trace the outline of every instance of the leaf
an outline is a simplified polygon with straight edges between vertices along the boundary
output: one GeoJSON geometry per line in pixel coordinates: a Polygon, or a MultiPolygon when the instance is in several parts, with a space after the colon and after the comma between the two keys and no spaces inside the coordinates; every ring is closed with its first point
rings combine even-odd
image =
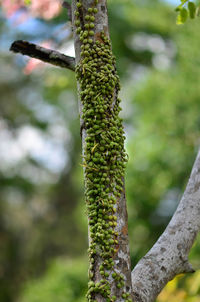
{"type": "Polygon", "coordinates": [[[188,15],[188,12],[186,8],[182,8],[180,12],[180,16],[181,16],[182,23],[185,23],[187,19],[188,15]]]}
{"type": "Polygon", "coordinates": [[[196,5],[194,3],[190,1],[188,4],[189,15],[191,19],[194,19],[196,14],[196,5]]]}
{"type": "Polygon", "coordinates": [[[180,25],[185,23],[187,19],[188,15],[188,13],[187,9],[183,8],[180,10],[180,12],[177,17],[176,24],[180,25]]]}
{"type": "Polygon", "coordinates": [[[176,10],[174,11],[178,12],[182,9],[182,5],[180,5],[174,9],[176,10]]]}

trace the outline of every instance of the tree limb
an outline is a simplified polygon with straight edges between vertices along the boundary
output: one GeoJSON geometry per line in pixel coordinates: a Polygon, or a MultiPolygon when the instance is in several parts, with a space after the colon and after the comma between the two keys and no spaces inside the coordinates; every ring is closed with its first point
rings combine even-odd
{"type": "Polygon", "coordinates": [[[190,273],[195,272],[188,260],[188,255],[190,250],[197,235],[200,230],[200,151],[199,151],[191,173],[190,178],[182,198],[175,213],[174,214],[166,229],[148,253],[141,259],[132,272],[132,280],[133,292],[135,297],[135,301],[139,302],[153,302],[164,286],[178,274],[183,273],[190,273]]]}
{"type": "Polygon", "coordinates": [[[56,66],[69,69],[73,71],[75,70],[75,60],[73,57],[67,56],[57,51],[45,48],[38,45],[21,40],[20,40],[13,42],[10,48],[10,50],[16,53],[21,53],[21,54],[29,56],[33,58],[38,59],[44,62],[49,63],[56,66]]]}

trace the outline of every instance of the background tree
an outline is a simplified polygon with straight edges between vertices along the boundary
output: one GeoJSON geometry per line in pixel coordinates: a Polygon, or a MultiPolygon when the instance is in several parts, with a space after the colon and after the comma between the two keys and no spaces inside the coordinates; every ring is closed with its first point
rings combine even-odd
{"type": "MultiPolygon", "coordinates": [[[[142,53],[143,56],[140,56],[144,58],[144,53],[151,54],[151,53],[154,55],[150,56],[149,57],[149,61],[146,60],[147,64],[148,62],[150,63],[152,62],[151,58],[156,56],[155,55],[151,48],[150,51],[146,51],[145,47],[148,49],[148,43],[146,46],[144,45],[143,47],[144,51],[140,49],[139,52],[137,49],[132,52],[134,52],[138,55],[138,54],[142,53]]],[[[152,20],[150,21],[150,19],[149,15],[151,11],[148,7],[148,14],[146,14],[146,19],[145,17],[143,23],[146,25],[145,23],[151,22],[153,23],[152,20]]],[[[139,231],[140,232],[146,230],[147,230],[144,223],[144,228],[142,223],[142,226],[140,220],[139,229],[138,227],[136,232],[135,230],[135,236],[137,232],[138,233],[138,229],[139,231]]],[[[128,43],[124,43],[124,48],[129,51],[129,56],[130,56],[131,55],[131,51],[130,51],[133,46],[128,45],[128,47],[127,48],[127,44],[128,43]]],[[[135,186],[138,188],[138,193],[140,189],[139,189],[140,187],[144,189],[143,186],[144,183],[145,185],[145,181],[141,183],[141,177],[138,181],[139,186],[135,186]]],[[[158,23],[159,25],[159,20],[156,20],[152,26],[152,31],[154,35],[156,32],[155,28],[155,24],[158,23]]],[[[141,21],[139,17],[138,17],[138,22],[137,19],[135,15],[136,22],[134,23],[139,22],[139,25],[140,23],[142,28],[142,26],[141,21]]],[[[156,160],[152,161],[152,170],[155,169],[155,161],[156,160]]],[[[162,160],[160,166],[160,171],[164,171],[163,170],[162,164],[163,166],[162,160]]],[[[155,94],[152,93],[152,101],[154,100],[155,102],[155,94]]],[[[155,188],[156,184],[156,178],[154,184],[152,179],[152,184],[154,188],[155,188]]],[[[162,17],[166,14],[165,13],[162,15],[161,13],[160,20],[165,18],[162,17]]],[[[151,176],[147,179],[147,183],[149,183],[149,180],[153,178],[151,176]]],[[[138,203],[138,206],[140,209],[143,203],[138,203]]],[[[173,150],[172,152],[171,159],[173,158],[177,158],[176,156],[172,156],[173,154],[173,150]]],[[[163,193],[164,192],[166,192],[165,189],[165,185],[163,185],[163,193]]],[[[146,223],[149,221],[146,215],[145,219],[146,223]]],[[[129,33],[127,33],[127,37],[125,34],[124,41],[126,42],[125,39],[126,38],[127,38],[129,33]]],[[[163,159],[165,163],[166,159],[164,155],[163,154],[163,159]]],[[[156,154],[155,153],[155,157],[152,157],[151,152],[150,153],[151,157],[150,158],[156,158],[156,154]]],[[[130,6],[129,8],[129,10],[127,5],[127,14],[128,14],[128,10],[130,11],[130,6]]],[[[155,5],[153,8],[152,6],[152,16],[153,14],[153,9],[155,9],[155,5]]],[[[189,164],[188,162],[188,167],[192,166],[191,165],[191,161],[189,164]]],[[[172,168],[174,168],[174,170],[176,170],[172,163],[171,164],[172,168]]],[[[158,178],[160,181],[160,176],[163,173],[159,174],[158,172],[159,176],[158,178]]],[[[139,238],[143,237],[138,234],[138,239],[139,241],[139,238]]],[[[167,34],[168,29],[166,24],[166,32],[167,34]]],[[[142,177],[144,177],[144,173],[141,172],[142,177]]],[[[153,210],[151,211],[149,211],[149,214],[154,212],[153,210]]],[[[183,89],[184,83],[180,89],[180,90],[183,89]]],[[[172,188],[174,188],[173,182],[171,185],[172,188]]],[[[155,88],[157,85],[154,88],[153,86],[153,91],[156,91],[155,88]]],[[[151,134],[151,126],[150,129],[145,131],[150,131],[151,134]]],[[[145,16],[144,9],[143,11],[143,16],[145,16]]],[[[170,107],[170,103],[169,105],[165,107],[167,108],[170,107]]],[[[171,176],[170,172],[168,175],[170,175],[169,178],[170,180],[171,176]]],[[[138,10],[139,13],[141,14],[142,11],[138,10]]],[[[148,239],[153,241],[153,238],[150,238],[148,239]]],[[[161,102],[160,106],[162,107],[163,104],[161,102]]],[[[118,2],[116,5],[116,9],[118,8],[118,6],[117,8],[118,2]]],[[[160,72],[158,78],[159,80],[160,78],[160,72]]],[[[156,207],[156,202],[158,201],[155,201],[155,209],[156,207]]],[[[154,214],[154,218],[156,214],[157,215],[159,214],[154,213],[154,214]]],[[[160,111],[160,110],[159,110],[158,115],[159,117],[160,111]]],[[[150,34],[149,39],[152,38],[150,34]]],[[[168,100],[168,96],[166,96],[167,101],[168,100]]],[[[145,108],[144,104],[146,104],[146,102],[143,104],[144,108],[145,108]]],[[[146,150],[146,143],[144,149],[146,150]]],[[[139,35],[140,36],[139,38],[143,37],[141,36],[143,35],[139,35]]],[[[124,62],[123,60],[123,55],[122,58],[122,62],[124,62]]],[[[127,57],[129,57],[128,56],[124,56],[124,58],[127,57]]],[[[181,121],[180,123],[180,129],[181,127],[181,121]]],[[[144,196],[144,201],[146,197],[145,198],[145,193],[144,196]]],[[[112,13],[114,10],[115,9],[112,9],[112,13]]],[[[158,136],[158,141],[159,139],[159,134],[158,136]]],[[[166,178],[166,174],[165,176],[164,180],[166,178]]],[[[180,182],[182,185],[182,180],[180,182]]],[[[145,202],[144,204],[144,209],[145,207],[145,202]]],[[[157,31],[160,32],[160,29],[157,31]]],[[[176,197],[177,191],[176,194],[174,193],[176,197]]],[[[136,14],[135,12],[134,10],[134,14],[136,14]]],[[[164,33],[164,29],[163,27],[163,31],[164,33]]],[[[183,46],[182,44],[182,48],[183,50],[183,46]]],[[[141,153],[140,151],[140,155],[141,157],[141,153]]],[[[177,163],[178,167],[181,167],[178,165],[177,163]]],[[[156,195],[154,198],[156,199],[156,195]]],[[[146,37],[143,38],[147,38],[147,35],[146,37]]],[[[160,119],[159,122],[161,123],[160,119]]],[[[137,47],[138,46],[134,47],[137,48],[137,47]]],[[[152,106],[151,103],[150,106],[152,106]]],[[[139,117],[141,117],[140,114],[139,117]]],[[[163,147],[164,149],[166,148],[164,147],[163,147]]],[[[170,183],[169,180],[168,183],[170,183]]],[[[156,190],[154,189],[154,190],[152,192],[156,190]]],[[[161,192],[162,192],[162,191],[160,188],[161,192]]],[[[139,70],[138,68],[137,71],[139,70]]],[[[164,74],[163,77],[164,79],[164,74]]],[[[150,138],[151,140],[151,135],[150,138]]],[[[141,143],[141,138],[140,141],[141,143]]],[[[164,150],[159,150],[162,151],[164,150]]],[[[166,168],[166,163],[165,166],[166,168]]],[[[137,202],[136,205],[137,207],[137,202]]],[[[162,10],[164,11],[164,9],[162,10]]],[[[129,15],[130,13],[129,11],[129,15]]],[[[154,36],[153,38],[155,38],[154,36]]],[[[161,131],[160,133],[162,133],[161,131]]],[[[151,173],[153,173],[152,171],[151,173]]],[[[178,173],[177,171],[176,173],[178,173]]],[[[187,174],[186,172],[185,174],[187,174]]],[[[142,200],[141,198],[140,200],[142,200]]],[[[151,208],[153,209],[153,207],[151,208]]],[[[138,257],[140,257],[139,255],[138,257]]],[[[173,20],[174,22],[174,19],[173,20]]],[[[123,22],[122,23],[123,25],[123,22]]],[[[131,33],[131,30],[130,31],[131,33]]],[[[139,45],[139,42],[138,43],[139,45]]],[[[122,44],[123,46],[123,43],[122,44]]],[[[192,47],[191,48],[192,50],[192,47]]],[[[127,65],[128,67],[128,64],[127,65]]],[[[155,75],[154,76],[155,78],[155,75]]],[[[164,87],[164,84],[163,85],[164,87]]],[[[149,94],[149,91],[148,92],[149,94]]],[[[163,94],[163,91],[162,92],[163,94]]],[[[158,94],[159,96],[159,93],[158,94]]],[[[148,108],[147,109],[148,111],[148,108]]],[[[145,116],[144,117],[145,119],[145,116]]],[[[164,127],[165,129],[165,126],[164,127]]],[[[155,129],[154,130],[155,132],[155,129]]],[[[173,130],[172,131],[173,133],[173,130]]],[[[163,137],[163,134],[162,135],[163,137]]],[[[139,154],[138,155],[139,157],[139,154]]],[[[184,163],[184,160],[183,161],[184,163]]],[[[169,162],[170,164],[170,161],[169,162]]],[[[159,169],[158,170],[159,172],[159,169]]],[[[162,196],[162,193],[161,194],[162,196]]],[[[169,197],[168,198],[169,200],[169,197]]],[[[159,198],[158,199],[159,201],[159,198]]],[[[141,216],[142,218],[142,215],[141,216]]],[[[46,256],[46,253],[45,254],[46,256]]]]}

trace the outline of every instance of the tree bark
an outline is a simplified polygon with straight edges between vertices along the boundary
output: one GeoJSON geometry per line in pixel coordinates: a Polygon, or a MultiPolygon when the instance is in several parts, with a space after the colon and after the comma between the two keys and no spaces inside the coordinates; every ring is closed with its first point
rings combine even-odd
{"type": "MultiPolygon", "coordinates": [[[[116,297],[118,301],[132,301],[131,297],[132,293],[131,284],[131,269],[128,238],[128,222],[126,202],[124,183],[124,177],[123,179],[123,191],[117,201],[116,210],[117,223],[116,230],[118,234],[117,240],[117,244],[115,244],[115,248],[116,252],[113,256],[114,266],[108,277],[112,297],[116,297]],[[113,271],[119,273],[122,277],[124,281],[123,285],[119,289],[116,285],[116,280],[112,276],[113,271]]],[[[107,4],[105,0],[99,0],[97,6],[98,11],[96,14],[94,24],[94,36],[93,40],[94,42],[98,40],[102,42],[100,36],[102,31],[109,39],[107,8],[107,4]]],[[[73,0],[72,3],[72,19],[74,39],[76,58],[75,58],[77,67],[81,61],[81,42],[79,36],[76,32],[76,28],[75,24],[76,20],[75,12],[77,8],[77,1],[73,0]]],[[[81,91],[80,83],[78,82],[79,105],[80,121],[81,126],[83,157],[85,156],[85,149],[87,134],[86,124],[83,118],[83,105],[80,98],[81,91]]],[[[84,21],[90,7],[94,7],[94,0],[82,0],[81,16],[81,23],[80,25],[83,29],[86,22],[84,21]]],[[[103,279],[99,273],[99,268],[104,261],[101,256],[97,254],[95,258],[94,269],[95,273],[92,279],[96,285],[103,279]]],[[[116,103],[119,88],[115,87],[111,106],[114,107],[116,103]]],[[[101,302],[107,301],[106,298],[98,294],[95,297],[96,301],[101,302]]],[[[90,229],[89,231],[89,243],[91,244],[92,240],[90,236],[90,229]]],[[[87,176],[85,172],[85,184],[87,181],[87,176]]],[[[112,302],[116,300],[108,300],[112,302]]]]}
{"type": "Polygon", "coordinates": [[[35,44],[25,41],[21,40],[19,40],[13,42],[10,48],[10,50],[16,53],[20,53],[36,59],[38,59],[46,63],[49,63],[56,66],[69,69],[73,71],[75,70],[75,60],[73,57],[67,56],[57,51],[50,49],[45,48],[35,44]]]}
{"type": "Polygon", "coordinates": [[[135,301],[140,302],[153,302],[166,284],[176,276],[181,273],[190,273],[195,272],[188,260],[188,255],[190,250],[197,235],[200,230],[200,151],[199,151],[195,162],[185,191],[176,211],[173,216],[166,229],[155,244],[147,254],[141,259],[132,272],[132,283],[135,301]]]}

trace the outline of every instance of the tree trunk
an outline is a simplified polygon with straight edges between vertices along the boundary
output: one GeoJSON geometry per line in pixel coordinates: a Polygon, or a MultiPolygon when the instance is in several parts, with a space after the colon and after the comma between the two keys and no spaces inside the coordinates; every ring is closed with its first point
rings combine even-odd
{"type": "Polygon", "coordinates": [[[78,82],[79,106],[81,129],[86,199],[89,222],[89,256],[90,260],[88,301],[131,301],[131,271],[128,238],[127,214],[124,182],[124,164],[126,160],[124,149],[124,138],[121,120],[118,116],[120,110],[118,94],[119,90],[119,80],[116,73],[115,60],[112,53],[108,29],[107,7],[105,0],[97,1],[83,1],[73,1],[72,8],[72,18],[76,57],[76,70],[78,82]],[[97,188],[98,192],[90,193],[97,188]]]}

